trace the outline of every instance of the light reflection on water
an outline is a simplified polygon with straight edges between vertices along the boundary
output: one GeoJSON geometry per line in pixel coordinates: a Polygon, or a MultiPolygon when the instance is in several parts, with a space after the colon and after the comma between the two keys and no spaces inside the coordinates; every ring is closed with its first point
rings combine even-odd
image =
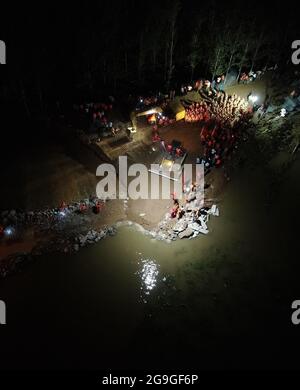
{"type": "Polygon", "coordinates": [[[141,297],[145,303],[148,302],[144,299],[143,295],[150,295],[151,290],[153,290],[156,286],[159,273],[159,264],[153,259],[147,258],[149,259],[140,258],[139,262],[138,260],[139,270],[135,273],[140,276],[141,282],[141,297]]]}

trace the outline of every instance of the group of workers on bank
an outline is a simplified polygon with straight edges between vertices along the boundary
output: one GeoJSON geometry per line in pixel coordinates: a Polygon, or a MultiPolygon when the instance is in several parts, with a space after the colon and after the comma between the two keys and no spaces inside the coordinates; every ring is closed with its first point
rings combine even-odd
{"type": "MultiPolygon", "coordinates": [[[[99,214],[102,209],[103,209],[104,205],[104,203],[100,200],[95,200],[94,202],[93,211],[95,214],[99,214]]],[[[88,205],[84,202],[81,202],[79,206],[79,213],[83,214],[89,210],[89,209],[88,205]]],[[[59,211],[61,212],[65,212],[68,208],[68,205],[65,203],[67,202],[62,201],[59,207],[59,211]]]]}

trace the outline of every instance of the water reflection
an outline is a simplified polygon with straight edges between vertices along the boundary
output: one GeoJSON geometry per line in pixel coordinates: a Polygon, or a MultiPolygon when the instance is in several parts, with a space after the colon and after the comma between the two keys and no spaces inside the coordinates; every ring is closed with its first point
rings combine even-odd
{"type": "MultiPolygon", "coordinates": [[[[143,295],[149,295],[151,290],[155,289],[154,288],[157,284],[157,280],[159,273],[159,265],[155,260],[151,259],[147,259],[141,258],[138,263],[140,268],[137,272],[141,279],[141,296],[143,299],[143,295]]],[[[145,300],[144,301],[146,304],[145,300]]]]}

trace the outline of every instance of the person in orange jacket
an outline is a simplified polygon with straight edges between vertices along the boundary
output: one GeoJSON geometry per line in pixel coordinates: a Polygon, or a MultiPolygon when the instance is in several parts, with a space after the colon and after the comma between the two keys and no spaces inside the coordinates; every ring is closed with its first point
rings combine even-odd
{"type": "Polygon", "coordinates": [[[80,206],[80,212],[83,213],[86,211],[87,211],[87,205],[85,203],[81,203],[80,206]]]}
{"type": "Polygon", "coordinates": [[[96,205],[95,206],[95,211],[97,215],[102,209],[103,207],[103,205],[101,201],[97,201],[96,205]]]}
{"type": "Polygon", "coordinates": [[[64,210],[67,206],[65,202],[63,201],[62,201],[59,208],[60,211],[64,211],[64,210]]]}

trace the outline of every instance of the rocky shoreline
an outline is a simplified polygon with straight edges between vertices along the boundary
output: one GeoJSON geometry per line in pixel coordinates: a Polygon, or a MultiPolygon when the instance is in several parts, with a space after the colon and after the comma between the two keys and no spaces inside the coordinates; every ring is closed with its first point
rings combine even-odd
{"type": "Polygon", "coordinates": [[[31,227],[38,231],[40,235],[48,237],[46,241],[42,241],[35,245],[30,253],[20,252],[11,254],[0,261],[0,278],[5,277],[22,269],[24,265],[35,260],[38,256],[49,253],[58,253],[73,254],[80,251],[80,249],[99,242],[104,239],[115,235],[121,226],[131,226],[154,239],[170,243],[178,239],[190,239],[209,232],[207,224],[211,216],[219,216],[218,206],[214,205],[210,208],[204,207],[200,192],[196,189],[187,191],[185,203],[178,209],[178,216],[174,219],[169,212],[155,229],[150,230],[135,222],[127,220],[120,221],[108,226],[98,228],[92,228],[90,222],[92,215],[81,213],[81,205],[84,204],[89,211],[93,211],[100,199],[96,198],[87,199],[69,205],[59,209],[49,209],[32,212],[26,212],[13,210],[9,211],[2,211],[0,219],[0,224],[6,226],[3,233],[11,240],[27,228],[31,227]]]}

